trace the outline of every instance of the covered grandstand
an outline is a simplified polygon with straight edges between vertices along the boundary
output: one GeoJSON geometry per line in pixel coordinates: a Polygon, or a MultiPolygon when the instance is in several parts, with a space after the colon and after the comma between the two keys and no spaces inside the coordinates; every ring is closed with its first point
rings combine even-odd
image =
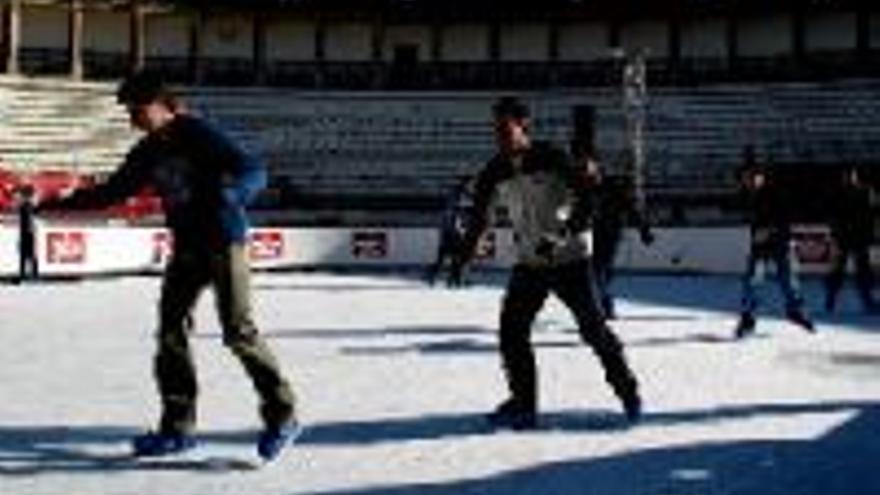
{"type": "Polygon", "coordinates": [[[181,86],[193,108],[220,122],[269,163],[273,185],[260,203],[267,221],[287,223],[344,223],[424,224],[430,222],[447,188],[459,175],[473,173],[492,151],[487,107],[498,94],[516,92],[534,106],[536,134],[566,144],[575,132],[573,114],[580,108],[593,108],[592,136],[607,163],[618,171],[626,168],[628,146],[621,92],[622,55],[638,48],[646,53],[648,96],[644,137],[646,186],[661,222],[729,222],[735,170],[748,146],[806,188],[838,166],[858,164],[873,172],[880,161],[880,78],[875,61],[880,50],[880,11],[868,1],[754,2],[733,1],[607,2],[560,1],[511,3],[500,14],[493,2],[375,1],[322,1],[198,2],[5,0],[0,26],[2,61],[7,76],[0,77],[0,158],[18,172],[60,167],[97,175],[112,169],[135,137],[112,97],[114,81],[134,68],[157,69],[181,86]]]}

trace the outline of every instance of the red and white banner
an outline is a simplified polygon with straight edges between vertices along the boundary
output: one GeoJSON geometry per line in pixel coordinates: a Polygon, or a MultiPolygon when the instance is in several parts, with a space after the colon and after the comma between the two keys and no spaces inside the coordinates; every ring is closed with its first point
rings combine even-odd
{"type": "Polygon", "coordinates": [[[285,249],[285,240],[283,231],[279,230],[258,230],[250,233],[249,246],[249,255],[251,260],[256,261],[268,261],[283,260],[288,254],[285,249]]]}
{"type": "Polygon", "coordinates": [[[57,231],[46,234],[46,261],[50,264],[85,264],[87,257],[87,238],[84,232],[80,231],[57,231]]]}

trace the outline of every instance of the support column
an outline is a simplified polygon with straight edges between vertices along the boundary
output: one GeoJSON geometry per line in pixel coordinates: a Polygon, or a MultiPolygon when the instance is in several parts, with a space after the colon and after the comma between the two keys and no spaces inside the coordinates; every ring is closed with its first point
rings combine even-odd
{"type": "Polygon", "coordinates": [[[870,44],[871,36],[871,13],[866,2],[859,2],[856,14],[856,48],[857,54],[861,57],[865,57],[869,53],[871,48],[870,44]]]}
{"type": "Polygon", "coordinates": [[[314,45],[314,58],[315,62],[313,87],[319,89],[324,86],[326,53],[327,35],[327,20],[322,16],[318,15],[315,20],[314,45]]]}
{"type": "Polygon", "coordinates": [[[560,57],[560,48],[561,26],[560,22],[555,18],[549,21],[548,36],[548,50],[547,57],[550,62],[557,62],[560,57]]]}
{"type": "Polygon", "coordinates": [[[682,44],[681,40],[682,36],[682,17],[679,13],[675,13],[669,18],[668,45],[669,52],[668,55],[669,65],[672,67],[677,67],[681,61],[682,55],[682,44]]]}
{"type": "Polygon", "coordinates": [[[501,60],[501,26],[499,22],[493,22],[489,25],[488,34],[488,51],[487,56],[490,61],[497,62],[501,60]]]}
{"type": "Polygon", "coordinates": [[[77,80],[82,80],[84,71],[83,52],[83,26],[84,17],[83,0],[69,0],[68,31],[68,48],[69,74],[72,79],[77,80]]]}
{"type": "Polygon", "coordinates": [[[326,57],[327,29],[327,21],[319,16],[316,20],[314,38],[314,58],[317,62],[321,62],[325,61],[326,57]]]}
{"type": "Polygon", "coordinates": [[[737,15],[734,12],[727,15],[726,24],[726,37],[727,61],[729,66],[735,66],[739,58],[739,24],[737,15]]]}
{"type": "Polygon", "coordinates": [[[806,14],[804,5],[795,5],[792,14],[793,27],[792,32],[792,56],[795,63],[798,67],[802,66],[805,61],[806,51],[806,14]]]}
{"type": "Polygon", "coordinates": [[[433,63],[442,62],[444,57],[443,53],[444,37],[444,26],[440,21],[436,20],[431,24],[430,37],[430,61],[433,63]]]}
{"type": "Polygon", "coordinates": [[[618,18],[610,19],[608,26],[607,39],[607,46],[613,48],[627,48],[622,46],[622,29],[623,21],[618,18]]]}
{"type": "Polygon", "coordinates": [[[387,35],[385,21],[381,17],[377,17],[372,23],[371,44],[371,57],[372,66],[370,71],[371,77],[371,87],[378,89],[385,87],[394,79],[394,75],[387,70],[392,65],[384,63],[384,48],[387,35]]]}
{"type": "Polygon", "coordinates": [[[386,38],[386,28],[384,19],[378,18],[372,22],[372,30],[370,42],[371,42],[371,60],[378,63],[383,61],[384,49],[386,38]]]}
{"type": "Polygon", "coordinates": [[[131,0],[129,15],[129,72],[137,72],[143,70],[145,65],[145,15],[142,0],[131,0]]]}
{"type": "Polygon", "coordinates": [[[204,64],[202,58],[203,45],[202,41],[204,20],[204,15],[200,10],[190,15],[189,30],[188,67],[190,81],[195,84],[201,83],[204,78],[204,64]]]}
{"type": "Polygon", "coordinates": [[[267,25],[268,23],[266,15],[261,13],[255,13],[253,19],[253,38],[252,45],[253,49],[254,79],[255,83],[263,85],[266,82],[269,68],[268,66],[267,43],[267,25]]]}
{"type": "Polygon", "coordinates": [[[3,45],[6,49],[6,74],[17,74],[20,72],[19,59],[20,41],[21,35],[20,31],[21,19],[21,0],[10,0],[5,6],[3,12],[3,21],[6,27],[4,31],[5,39],[3,45]]]}

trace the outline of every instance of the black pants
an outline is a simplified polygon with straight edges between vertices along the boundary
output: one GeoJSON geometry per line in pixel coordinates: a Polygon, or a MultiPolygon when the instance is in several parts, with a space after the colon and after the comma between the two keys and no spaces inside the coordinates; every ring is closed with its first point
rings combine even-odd
{"type": "Polygon", "coordinates": [[[863,305],[867,308],[872,308],[875,304],[872,294],[874,279],[870,262],[868,245],[851,245],[843,243],[839,243],[833,259],[831,269],[826,279],[826,305],[833,308],[837,295],[843,284],[848,261],[850,257],[854,259],[856,284],[863,305]]]}
{"type": "Polygon", "coordinates": [[[435,282],[437,277],[444,268],[448,261],[449,271],[447,281],[447,285],[452,286],[457,286],[462,284],[461,273],[452,273],[452,265],[461,248],[462,242],[462,237],[456,233],[450,233],[444,232],[441,236],[439,243],[435,260],[433,264],[428,267],[426,277],[431,285],[435,282]]]}
{"type": "MultiPolygon", "coordinates": [[[[613,298],[610,291],[610,285],[614,276],[614,264],[621,238],[621,232],[603,232],[597,229],[594,233],[594,247],[593,264],[595,279],[600,301],[602,303],[603,309],[607,312],[612,310],[613,298]]],[[[611,314],[606,316],[613,317],[611,314]]]]}
{"type": "Polygon", "coordinates": [[[39,265],[34,240],[19,243],[19,280],[36,280],[39,276],[39,265]]]}
{"type": "Polygon", "coordinates": [[[605,322],[604,314],[598,300],[590,262],[585,260],[553,267],[533,267],[522,265],[515,266],[507,287],[500,318],[500,349],[502,361],[512,399],[524,408],[537,409],[537,371],[530,337],[532,324],[548,295],[552,292],[558,296],[574,315],[582,340],[593,349],[604,369],[605,378],[619,398],[635,393],[637,382],[626,361],[621,343],[605,322]]]}

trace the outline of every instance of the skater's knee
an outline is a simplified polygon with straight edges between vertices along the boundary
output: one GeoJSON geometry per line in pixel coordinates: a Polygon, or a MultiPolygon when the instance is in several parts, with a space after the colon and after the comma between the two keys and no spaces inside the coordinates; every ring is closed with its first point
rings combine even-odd
{"type": "Polygon", "coordinates": [[[251,327],[237,328],[224,330],[223,335],[223,344],[234,353],[238,354],[246,352],[256,344],[258,338],[256,330],[251,327]]]}
{"type": "Polygon", "coordinates": [[[613,353],[619,353],[622,349],[622,344],[608,326],[604,323],[599,323],[580,327],[580,333],[582,338],[585,343],[595,349],[598,353],[602,354],[610,352],[613,353]]]}

